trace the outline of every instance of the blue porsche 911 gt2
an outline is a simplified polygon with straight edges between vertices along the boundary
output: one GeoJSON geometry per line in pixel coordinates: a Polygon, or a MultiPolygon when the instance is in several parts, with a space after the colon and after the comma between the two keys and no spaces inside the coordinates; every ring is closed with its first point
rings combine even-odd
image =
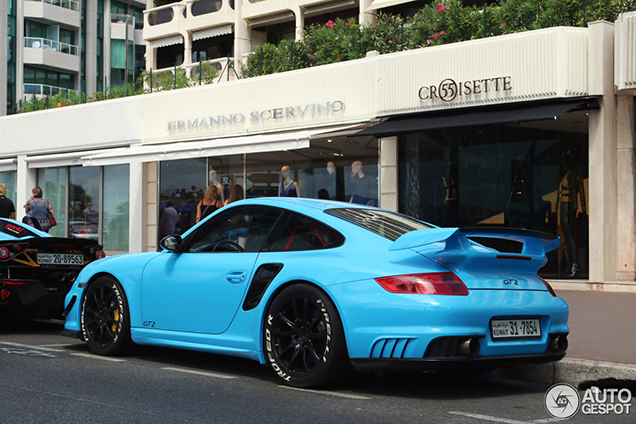
{"type": "Polygon", "coordinates": [[[486,368],[518,362],[549,362],[564,358],[567,345],[568,306],[536,272],[546,263],[545,253],[558,247],[558,238],[530,231],[495,228],[462,229],[437,227],[404,215],[372,207],[315,199],[262,198],[239,201],[221,209],[182,235],[166,237],[161,242],[162,251],[117,256],[93,262],[83,269],[66,298],[66,334],[81,337],[95,354],[116,355],[125,352],[133,343],[180,348],[249,358],[271,366],[280,379],[295,387],[317,387],[332,383],[352,367],[357,371],[486,368]]]}

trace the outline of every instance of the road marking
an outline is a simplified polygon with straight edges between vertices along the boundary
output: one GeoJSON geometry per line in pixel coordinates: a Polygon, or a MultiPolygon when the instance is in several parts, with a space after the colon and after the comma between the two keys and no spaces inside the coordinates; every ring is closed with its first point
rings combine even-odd
{"type": "Polygon", "coordinates": [[[7,354],[16,354],[30,356],[42,356],[52,358],[56,357],[55,353],[34,349],[21,348],[15,347],[4,347],[0,349],[7,354]]]}
{"type": "Polygon", "coordinates": [[[70,355],[75,356],[83,357],[93,359],[103,360],[107,361],[116,362],[124,362],[127,360],[118,358],[102,356],[89,353],[70,353],[70,355]]]}
{"type": "Polygon", "coordinates": [[[0,344],[11,346],[24,348],[35,349],[51,352],[64,353],[64,351],[62,350],[49,348],[40,346],[36,346],[23,344],[11,342],[0,342],[0,344]]]}
{"type": "Polygon", "coordinates": [[[198,371],[180,368],[168,367],[162,367],[162,369],[166,370],[179,372],[198,375],[216,378],[225,379],[234,379],[238,377],[227,375],[208,372],[198,371]]]}
{"type": "Polygon", "coordinates": [[[522,421],[509,419],[490,416],[478,414],[464,412],[458,411],[450,411],[447,413],[457,415],[484,420],[494,422],[510,424],[532,424],[532,422],[522,421]]]}
{"type": "Polygon", "coordinates": [[[356,395],[342,393],[326,391],[315,390],[309,389],[305,389],[281,385],[278,387],[294,390],[305,392],[315,393],[319,394],[345,398],[361,400],[368,400],[373,398],[356,395]]]}

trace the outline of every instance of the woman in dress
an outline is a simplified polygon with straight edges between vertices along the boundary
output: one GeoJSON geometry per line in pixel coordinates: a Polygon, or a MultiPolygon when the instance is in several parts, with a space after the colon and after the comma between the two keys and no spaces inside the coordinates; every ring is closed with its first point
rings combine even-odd
{"type": "Polygon", "coordinates": [[[218,199],[218,189],[215,185],[211,185],[207,187],[204,196],[204,198],[198,203],[197,208],[196,223],[200,222],[204,218],[222,207],[223,203],[218,199]]]}

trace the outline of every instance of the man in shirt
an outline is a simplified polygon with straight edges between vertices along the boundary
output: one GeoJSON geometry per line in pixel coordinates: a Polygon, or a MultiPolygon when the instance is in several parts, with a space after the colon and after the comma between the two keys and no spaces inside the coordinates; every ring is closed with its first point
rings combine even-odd
{"type": "Polygon", "coordinates": [[[175,234],[176,230],[176,226],[179,219],[179,214],[174,208],[173,200],[168,200],[166,204],[166,208],[162,212],[159,225],[160,235],[161,239],[167,236],[175,234]]]}
{"type": "Polygon", "coordinates": [[[0,183],[0,218],[6,218],[15,219],[15,209],[14,204],[11,200],[6,197],[7,189],[7,185],[0,183]]]}

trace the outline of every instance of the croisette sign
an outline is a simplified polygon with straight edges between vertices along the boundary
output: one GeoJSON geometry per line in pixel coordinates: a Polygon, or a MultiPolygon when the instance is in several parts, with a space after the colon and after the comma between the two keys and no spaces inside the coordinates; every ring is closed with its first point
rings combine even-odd
{"type": "Polygon", "coordinates": [[[434,100],[438,99],[446,102],[450,102],[458,99],[476,95],[486,95],[499,92],[512,91],[511,76],[502,76],[496,77],[462,81],[457,82],[449,78],[443,80],[437,85],[422,86],[418,91],[418,95],[421,100],[434,100]]]}
{"type": "Polygon", "coordinates": [[[334,101],[332,102],[309,104],[301,106],[293,106],[253,111],[246,115],[242,113],[202,117],[197,117],[192,119],[171,121],[167,122],[167,132],[190,130],[204,128],[221,127],[226,125],[241,124],[248,122],[254,122],[274,120],[286,118],[297,119],[305,116],[335,113],[341,112],[345,106],[342,101],[334,101]]]}

